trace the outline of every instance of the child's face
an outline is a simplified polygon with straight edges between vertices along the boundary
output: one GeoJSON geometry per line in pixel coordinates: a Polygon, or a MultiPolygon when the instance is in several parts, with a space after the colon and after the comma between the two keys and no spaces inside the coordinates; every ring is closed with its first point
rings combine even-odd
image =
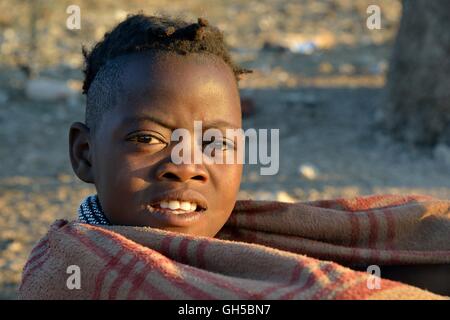
{"type": "MultiPolygon", "coordinates": [[[[102,207],[111,223],[122,225],[147,226],[196,235],[215,236],[227,220],[234,206],[239,188],[242,171],[242,164],[174,164],[171,159],[171,150],[178,142],[171,142],[171,134],[174,129],[185,128],[194,136],[194,121],[202,121],[203,131],[211,127],[221,129],[225,138],[225,128],[241,128],[241,115],[239,94],[234,76],[231,70],[224,62],[207,57],[200,61],[195,55],[179,56],[169,54],[147,61],[129,58],[122,76],[123,90],[119,94],[118,104],[104,113],[94,136],[90,136],[90,155],[92,175],[102,207]],[[166,209],[158,208],[163,200],[186,200],[206,210],[192,214],[198,218],[191,221],[166,209]]],[[[191,148],[201,148],[201,144],[192,143],[191,148]]],[[[187,204],[178,203],[187,209],[187,204]]],[[[230,149],[221,152],[234,152],[230,149]]],[[[172,206],[178,205],[172,201],[172,206]]]]}

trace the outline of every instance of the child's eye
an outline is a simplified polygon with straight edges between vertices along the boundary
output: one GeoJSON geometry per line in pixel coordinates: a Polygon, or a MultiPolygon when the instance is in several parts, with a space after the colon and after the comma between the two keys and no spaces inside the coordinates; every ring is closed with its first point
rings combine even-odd
{"type": "Polygon", "coordinates": [[[215,150],[223,151],[230,150],[234,149],[234,143],[228,140],[216,140],[208,144],[209,147],[215,150]]]}
{"type": "Polygon", "coordinates": [[[162,140],[152,135],[146,134],[138,134],[140,135],[135,135],[129,138],[128,140],[130,141],[152,145],[157,144],[166,144],[162,140]]]}

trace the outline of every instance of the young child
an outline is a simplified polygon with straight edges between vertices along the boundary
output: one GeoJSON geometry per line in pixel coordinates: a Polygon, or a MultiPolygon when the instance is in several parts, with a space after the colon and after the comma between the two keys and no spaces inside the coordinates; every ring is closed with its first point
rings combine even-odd
{"type": "Polygon", "coordinates": [[[86,66],[83,90],[87,97],[85,123],[74,122],[70,129],[70,157],[74,172],[82,181],[96,185],[97,195],[86,198],[79,208],[79,220],[88,224],[146,226],[195,235],[215,236],[229,217],[235,204],[242,172],[242,164],[186,164],[174,164],[171,158],[171,151],[178,142],[171,141],[171,133],[178,128],[194,131],[194,121],[202,121],[202,129],[216,128],[224,133],[224,139],[211,142],[192,141],[189,145],[202,151],[208,144],[212,144],[215,152],[226,154],[235,151],[235,141],[226,140],[225,130],[231,128],[241,128],[241,107],[237,83],[240,75],[251,71],[238,67],[232,62],[221,32],[202,18],[192,24],[182,21],[139,14],[129,17],[110,32],[90,52],[84,51],[86,66]]]}
{"type": "MultiPolygon", "coordinates": [[[[20,292],[21,298],[143,298],[210,298],[306,298],[310,299],[407,298],[413,289],[384,281],[379,292],[368,287],[367,277],[329,262],[333,260],[365,272],[368,266],[382,266],[381,277],[415,285],[438,293],[449,294],[448,203],[423,197],[402,197],[376,196],[354,199],[292,204],[253,201],[238,203],[230,231],[220,232],[235,206],[243,165],[205,162],[192,164],[175,162],[171,154],[179,144],[171,138],[175,130],[184,128],[195,137],[195,121],[201,121],[203,130],[215,128],[225,137],[211,142],[190,138],[182,152],[208,154],[205,150],[212,146],[216,155],[225,157],[236,151],[236,142],[227,138],[226,130],[241,128],[241,109],[237,81],[240,75],[249,71],[236,67],[231,60],[221,33],[201,18],[195,24],[135,14],[121,23],[86,55],[84,92],[87,96],[86,121],[74,123],[70,130],[70,157],[75,174],[85,182],[95,184],[97,195],[86,198],[79,208],[79,221],[90,224],[137,226],[147,226],[152,228],[131,228],[115,226],[100,228],[62,221],[55,222],[45,237],[35,246],[25,267],[20,292]],[[82,290],[66,290],[67,265],[84,267],[82,290]],[[215,239],[167,234],[153,228],[199,236],[215,237],[215,239]]],[[[421,298],[431,295],[413,290],[421,298]]]]}

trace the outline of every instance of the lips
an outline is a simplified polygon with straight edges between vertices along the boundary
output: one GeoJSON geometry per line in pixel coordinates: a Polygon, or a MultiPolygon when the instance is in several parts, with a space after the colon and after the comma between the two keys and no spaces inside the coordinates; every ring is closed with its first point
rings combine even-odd
{"type": "Polygon", "coordinates": [[[199,209],[203,210],[207,210],[208,206],[208,202],[203,195],[196,191],[188,189],[182,190],[170,190],[157,194],[150,199],[149,204],[152,206],[158,206],[162,207],[161,204],[165,206],[170,209],[180,209],[182,202],[187,202],[191,204],[196,204],[199,209]],[[172,206],[172,208],[169,207],[172,206]]]}
{"type": "Polygon", "coordinates": [[[203,216],[208,207],[208,203],[204,196],[197,192],[192,190],[171,190],[159,194],[153,197],[146,206],[146,210],[150,216],[156,218],[159,222],[169,226],[183,226],[183,227],[191,225],[203,216]]]}
{"type": "Polygon", "coordinates": [[[157,203],[150,206],[154,209],[167,209],[172,211],[175,213],[179,213],[196,211],[198,209],[196,208],[201,208],[196,202],[186,201],[181,201],[175,200],[171,199],[173,200],[164,200],[158,203],[157,203]]]}

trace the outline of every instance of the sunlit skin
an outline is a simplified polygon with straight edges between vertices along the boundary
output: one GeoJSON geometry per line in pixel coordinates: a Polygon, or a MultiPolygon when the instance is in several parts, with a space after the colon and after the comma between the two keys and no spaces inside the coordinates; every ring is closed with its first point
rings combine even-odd
{"type": "MultiPolygon", "coordinates": [[[[189,164],[176,165],[171,162],[171,151],[175,143],[170,141],[172,131],[177,128],[187,128],[193,136],[194,120],[202,120],[204,130],[217,127],[223,132],[228,128],[241,128],[241,113],[238,89],[233,73],[227,65],[218,59],[207,57],[201,59],[193,54],[181,57],[173,54],[151,59],[144,56],[139,60],[130,56],[123,72],[123,87],[118,104],[104,114],[94,135],[83,123],[74,123],[70,130],[70,153],[73,170],[82,181],[95,184],[104,211],[110,221],[117,225],[147,226],[194,235],[215,236],[227,220],[235,203],[242,172],[242,164],[189,164]],[[208,208],[200,220],[188,227],[168,226],[162,224],[144,208],[147,202],[161,192],[188,188],[202,194],[208,203],[208,208]]],[[[449,295],[449,265],[424,265],[420,266],[381,266],[381,276],[426,288],[434,292],[449,295]]],[[[202,148],[193,142],[192,147],[202,148]]],[[[231,151],[225,148],[224,153],[231,151]]]]}
{"type": "MultiPolygon", "coordinates": [[[[155,56],[142,56],[136,60],[132,55],[127,61],[122,75],[123,89],[116,105],[104,113],[94,135],[83,123],[74,123],[70,130],[70,153],[74,171],[81,180],[94,184],[106,216],[114,225],[146,226],[194,235],[215,236],[225,223],[234,207],[241,180],[242,164],[174,164],[171,159],[171,151],[176,142],[170,142],[173,129],[186,128],[194,135],[194,120],[202,121],[203,129],[216,128],[225,133],[226,128],[241,128],[241,111],[239,93],[234,75],[229,66],[219,59],[194,53],[184,56],[173,54],[159,54],[155,56]],[[150,201],[157,195],[170,190],[192,190],[202,195],[207,202],[207,209],[198,221],[188,226],[175,226],[162,223],[146,208],[150,201]]],[[[233,143],[225,142],[216,151],[223,153],[232,152],[233,143]]],[[[204,148],[201,142],[192,141],[191,148],[204,148]]]]}

